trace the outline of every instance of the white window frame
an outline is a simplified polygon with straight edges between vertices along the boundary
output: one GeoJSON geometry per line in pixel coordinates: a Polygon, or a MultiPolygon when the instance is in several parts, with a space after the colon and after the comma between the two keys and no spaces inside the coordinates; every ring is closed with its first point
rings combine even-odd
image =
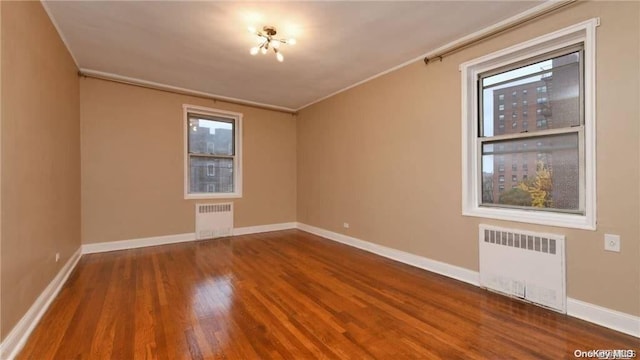
{"type": "Polygon", "coordinates": [[[596,28],[599,24],[599,18],[594,18],[467,62],[460,65],[462,84],[462,215],[553,226],[592,230],[596,229],[596,89],[596,28]],[[585,170],[584,181],[585,201],[584,214],[572,214],[556,212],[481,206],[481,176],[480,149],[478,137],[478,93],[477,80],[479,74],[515,63],[576,44],[583,44],[584,54],[584,148],[585,170]]]}
{"type": "Polygon", "coordinates": [[[194,105],[183,104],[183,140],[184,144],[183,148],[184,160],[184,199],[213,199],[242,198],[242,124],[243,114],[241,113],[227,111],[194,105]],[[234,137],[235,155],[233,159],[234,177],[234,192],[228,193],[189,193],[189,164],[188,141],[189,132],[188,113],[192,112],[204,115],[222,117],[234,120],[234,137]]]}

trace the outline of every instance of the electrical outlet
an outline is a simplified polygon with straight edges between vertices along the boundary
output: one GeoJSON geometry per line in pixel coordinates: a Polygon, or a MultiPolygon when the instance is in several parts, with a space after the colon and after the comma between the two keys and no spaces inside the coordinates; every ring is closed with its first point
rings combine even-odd
{"type": "Polygon", "coordinates": [[[349,228],[350,227],[349,223],[345,222],[343,224],[344,229],[345,228],[349,228]]]}
{"type": "Polygon", "coordinates": [[[620,252],[621,244],[621,240],[619,235],[609,234],[605,234],[604,237],[604,249],[607,251],[620,252]]]}
{"type": "Polygon", "coordinates": [[[55,254],[55,262],[57,263],[59,261],[60,257],[60,253],[59,252],[55,254]]]}

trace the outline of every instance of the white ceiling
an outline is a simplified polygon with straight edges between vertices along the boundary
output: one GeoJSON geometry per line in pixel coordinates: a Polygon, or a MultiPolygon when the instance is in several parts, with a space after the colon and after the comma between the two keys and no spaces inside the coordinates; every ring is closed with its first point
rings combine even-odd
{"type": "Polygon", "coordinates": [[[45,1],[45,6],[81,69],[101,72],[173,86],[235,99],[295,110],[407,61],[421,56],[447,43],[539,5],[541,1],[389,1],[356,2],[346,1],[267,2],[217,1],[203,2],[117,1],[45,1]],[[282,47],[285,61],[279,64],[273,54],[250,56],[249,49],[257,43],[257,37],[247,31],[248,26],[260,28],[264,25],[275,25],[281,37],[296,37],[297,45],[282,47]]]}

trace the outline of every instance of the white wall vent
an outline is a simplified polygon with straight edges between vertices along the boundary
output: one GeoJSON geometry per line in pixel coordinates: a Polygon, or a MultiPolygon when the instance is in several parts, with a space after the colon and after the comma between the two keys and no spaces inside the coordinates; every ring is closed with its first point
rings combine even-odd
{"type": "Polygon", "coordinates": [[[561,235],[534,232],[490,226],[481,224],[479,228],[480,286],[526,300],[566,314],[565,250],[565,237],[561,235]]]}
{"type": "Polygon", "coordinates": [[[196,239],[206,239],[227,236],[231,236],[233,229],[233,203],[217,203],[213,204],[196,204],[196,231],[195,229],[196,239]]]}

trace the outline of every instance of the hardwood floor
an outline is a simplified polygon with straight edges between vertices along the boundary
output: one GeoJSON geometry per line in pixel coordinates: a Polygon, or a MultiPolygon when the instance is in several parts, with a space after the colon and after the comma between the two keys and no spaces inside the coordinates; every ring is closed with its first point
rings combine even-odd
{"type": "Polygon", "coordinates": [[[234,359],[508,359],[573,359],[575,350],[610,349],[639,349],[639,340],[589,323],[488,292],[484,290],[296,230],[284,231],[83,256],[75,271],[37,327],[20,355],[20,359],[199,359],[219,358],[234,359]]]}

